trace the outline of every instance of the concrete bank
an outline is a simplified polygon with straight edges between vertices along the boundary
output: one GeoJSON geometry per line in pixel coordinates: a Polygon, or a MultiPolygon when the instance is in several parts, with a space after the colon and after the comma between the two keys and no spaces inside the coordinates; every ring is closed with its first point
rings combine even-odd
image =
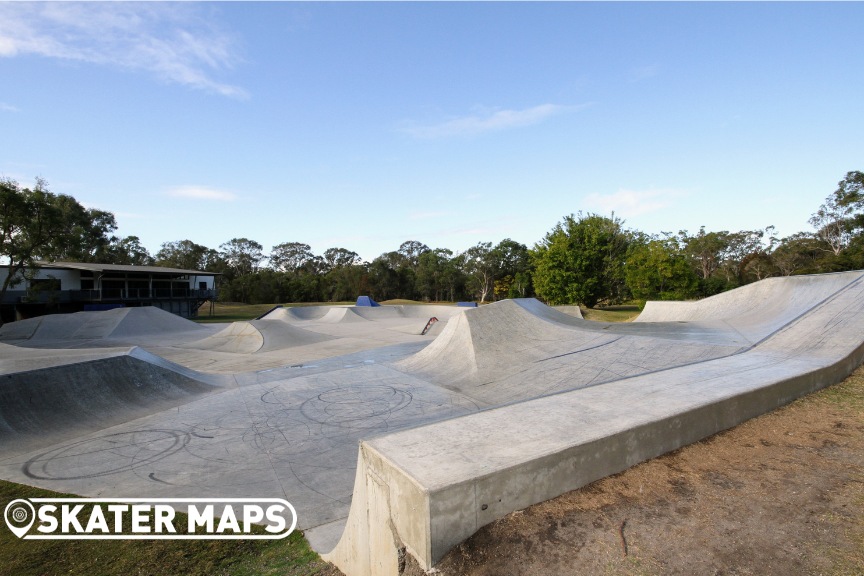
{"type": "Polygon", "coordinates": [[[345,531],[336,549],[323,556],[350,576],[398,574],[402,554],[413,554],[423,568],[430,569],[446,552],[484,525],[511,512],[557,496],[661,454],[706,437],[785,404],[805,394],[842,380],[864,360],[864,282],[860,272],[826,280],[835,284],[824,298],[816,298],[808,312],[790,317],[765,338],[739,354],[653,372],[587,388],[551,395],[385,436],[361,443],[352,505],[345,531]]]}

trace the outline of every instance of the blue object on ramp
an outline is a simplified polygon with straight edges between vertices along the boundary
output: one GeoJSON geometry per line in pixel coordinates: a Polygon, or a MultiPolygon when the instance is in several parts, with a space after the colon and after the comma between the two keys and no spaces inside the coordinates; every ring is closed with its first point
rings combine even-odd
{"type": "Polygon", "coordinates": [[[462,307],[478,307],[478,304],[475,302],[457,302],[457,306],[462,307]]]}
{"type": "Polygon", "coordinates": [[[359,296],[356,302],[356,306],[375,307],[381,306],[371,298],[372,297],[367,296],[359,296]]]}

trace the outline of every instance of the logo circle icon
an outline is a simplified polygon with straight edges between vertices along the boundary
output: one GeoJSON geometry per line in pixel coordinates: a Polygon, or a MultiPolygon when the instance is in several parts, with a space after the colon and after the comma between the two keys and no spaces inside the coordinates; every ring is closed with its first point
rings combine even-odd
{"type": "Polygon", "coordinates": [[[6,507],[4,511],[4,517],[8,528],[19,538],[23,537],[30,528],[34,522],[36,514],[33,506],[28,500],[18,499],[10,502],[6,507]]]}

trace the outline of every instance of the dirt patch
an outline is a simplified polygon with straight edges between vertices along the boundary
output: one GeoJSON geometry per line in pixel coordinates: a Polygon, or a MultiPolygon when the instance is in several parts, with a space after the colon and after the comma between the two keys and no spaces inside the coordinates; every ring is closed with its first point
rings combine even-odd
{"type": "MultiPolygon", "coordinates": [[[[864,575],[864,367],[841,384],[707,439],[543,503],[513,513],[485,527],[449,553],[436,568],[440,576],[595,575],[651,575],[694,574],[718,576],[815,574],[864,575]]],[[[412,558],[408,560],[405,576],[425,575],[412,558]]]]}

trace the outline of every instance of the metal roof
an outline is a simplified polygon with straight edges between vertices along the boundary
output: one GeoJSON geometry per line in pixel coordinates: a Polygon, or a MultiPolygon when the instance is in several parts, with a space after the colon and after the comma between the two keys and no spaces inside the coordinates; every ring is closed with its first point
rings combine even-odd
{"type": "Polygon", "coordinates": [[[37,262],[35,267],[44,268],[82,270],[97,272],[139,272],[158,274],[178,274],[204,276],[214,276],[221,275],[221,273],[180,269],[157,266],[123,265],[90,263],[68,262],[37,262]]]}

